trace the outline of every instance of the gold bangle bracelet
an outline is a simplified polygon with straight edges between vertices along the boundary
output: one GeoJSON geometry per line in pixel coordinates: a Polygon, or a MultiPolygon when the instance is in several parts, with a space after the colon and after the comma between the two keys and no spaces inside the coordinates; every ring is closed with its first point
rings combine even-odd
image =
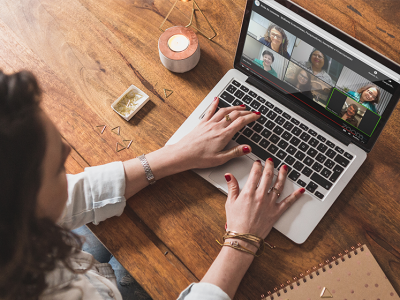
{"type": "Polygon", "coordinates": [[[217,241],[223,248],[223,246],[227,246],[235,249],[252,255],[256,257],[260,256],[260,254],[258,255],[250,250],[242,246],[236,241],[232,241],[223,243],[224,244],[220,243],[217,239],[217,241]]]}
{"type": "Polygon", "coordinates": [[[247,233],[245,234],[240,234],[236,232],[231,231],[227,231],[223,238],[224,241],[231,238],[234,239],[239,239],[248,242],[258,248],[257,253],[256,251],[256,256],[260,256],[264,251],[265,249],[265,245],[263,239],[252,234],[247,233]]]}
{"type": "MultiPolygon", "coordinates": [[[[241,236],[245,236],[249,238],[250,239],[254,239],[254,241],[261,244],[262,243],[263,243],[268,246],[268,247],[272,249],[276,248],[275,246],[269,243],[261,238],[251,234],[245,234],[241,236]]],[[[234,236],[241,235],[234,231],[227,231],[225,235],[228,235],[232,237],[234,236]]]]}

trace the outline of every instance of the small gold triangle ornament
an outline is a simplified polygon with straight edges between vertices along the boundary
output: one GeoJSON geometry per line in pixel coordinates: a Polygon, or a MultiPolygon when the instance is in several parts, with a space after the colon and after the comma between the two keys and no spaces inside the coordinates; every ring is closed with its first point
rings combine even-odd
{"type": "Polygon", "coordinates": [[[116,152],[119,152],[125,149],[126,149],[126,147],[118,142],[116,144],[116,152]],[[119,146],[121,147],[123,148],[119,148],[119,146]]]}
{"type": "Polygon", "coordinates": [[[173,91],[168,89],[164,89],[164,94],[167,99],[173,92],[173,91]]]}
{"type": "Polygon", "coordinates": [[[129,142],[127,146],[126,147],[128,150],[131,145],[133,141],[131,140],[123,140],[123,142],[126,146],[126,143],[124,142],[129,142]]]}
{"type": "MultiPolygon", "coordinates": [[[[189,24],[185,25],[186,28],[190,26],[197,30],[197,31],[205,37],[210,40],[212,40],[217,34],[216,32],[207,18],[196,2],[197,1],[193,0],[193,3],[191,15],[189,24]],[[196,10],[200,12],[201,13],[208,24],[211,30],[213,31],[214,35],[212,36],[208,36],[201,30],[200,29],[193,25],[193,21],[194,17],[197,21],[197,17],[195,15],[196,10]]],[[[169,16],[179,1],[182,2],[190,2],[191,0],[180,0],[176,0],[172,7],[165,18],[161,24],[159,28],[163,33],[164,31],[162,28],[164,24],[167,20],[169,16]]],[[[185,17],[189,19],[185,14],[183,14],[185,17]]]]}
{"type": "Polygon", "coordinates": [[[320,298],[333,298],[333,297],[329,290],[325,287],[324,287],[320,295],[320,298]]]}
{"type": "Polygon", "coordinates": [[[111,129],[112,132],[118,135],[120,135],[120,126],[116,126],[118,127],[114,127],[113,129],[111,129]]]}
{"type": "Polygon", "coordinates": [[[107,126],[105,125],[99,125],[97,126],[96,127],[96,128],[101,127],[103,127],[101,131],[101,133],[102,135],[107,126]]]}

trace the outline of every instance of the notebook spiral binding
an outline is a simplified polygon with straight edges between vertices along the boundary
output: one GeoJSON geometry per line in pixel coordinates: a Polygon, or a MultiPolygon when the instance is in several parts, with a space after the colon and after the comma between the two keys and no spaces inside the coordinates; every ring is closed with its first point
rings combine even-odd
{"type": "MultiPolygon", "coordinates": [[[[287,288],[293,289],[293,285],[295,284],[300,287],[302,280],[304,283],[308,280],[304,277],[308,275],[310,279],[313,279],[313,275],[310,273],[317,272],[315,273],[318,277],[319,273],[319,269],[325,272],[327,267],[332,269],[333,264],[337,265],[339,264],[339,260],[344,261],[346,260],[346,254],[348,259],[352,257],[348,250],[343,250],[344,254],[340,253],[336,256],[332,256],[331,260],[328,259],[323,262],[318,264],[318,269],[315,265],[310,269],[306,270],[304,273],[300,273],[298,277],[294,276],[292,282],[289,280],[286,281],[286,285],[280,283],[279,287],[274,287],[273,291],[268,291],[266,297],[263,293],[261,296],[261,300],[266,300],[268,296],[270,300],[274,300],[273,293],[276,293],[279,298],[283,293],[287,293],[287,288]]],[[[357,248],[353,246],[350,247],[351,251],[356,255],[358,254],[357,250],[364,251],[364,249],[360,243],[357,243],[357,248]]]]}

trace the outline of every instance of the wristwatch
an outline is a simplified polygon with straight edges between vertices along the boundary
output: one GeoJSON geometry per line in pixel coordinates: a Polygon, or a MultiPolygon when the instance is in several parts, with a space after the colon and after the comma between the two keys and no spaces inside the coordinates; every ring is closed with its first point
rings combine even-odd
{"type": "Polygon", "coordinates": [[[138,156],[138,158],[142,165],[144,169],[146,177],[150,185],[151,185],[157,182],[156,181],[149,164],[144,154],[140,155],[142,156],[138,156]]]}

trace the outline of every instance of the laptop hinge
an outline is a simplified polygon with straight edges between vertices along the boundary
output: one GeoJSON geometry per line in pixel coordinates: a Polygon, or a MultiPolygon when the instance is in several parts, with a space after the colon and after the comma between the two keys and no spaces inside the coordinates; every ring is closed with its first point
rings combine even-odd
{"type": "Polygon", "coordinates": [[[313,124],[341,142],[347,146],[351,143],[351,139],[339,133],[332,127],[311,114],[309,112],[287,96],[283,95],[277,91],[267,85],[261,81],[253,75],[251,75],[247,78],[246,82],[252,85],[258,89],[262,91],[271,97],[295,112],[313,124]]]}

